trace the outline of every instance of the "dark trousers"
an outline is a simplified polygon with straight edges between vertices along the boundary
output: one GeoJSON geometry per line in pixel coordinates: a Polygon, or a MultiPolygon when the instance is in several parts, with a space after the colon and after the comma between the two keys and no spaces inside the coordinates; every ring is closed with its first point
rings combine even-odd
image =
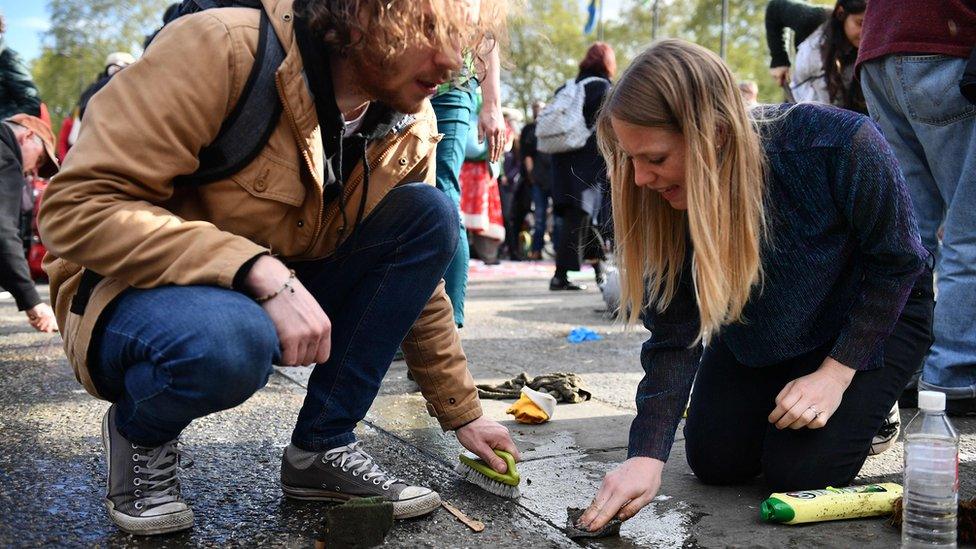
{"type": "Polygon", "coordinates": [[[590,216],[582,209],[578,207],[566,207],[561,209],[563,234],[559,240],[557,248],[556,267],[557,276],[562,275],[569,271],[579,271],[581,260],[605,260],[603,240],[599,232],[593,224],[590,216]]]}
{"type": "MultiPolygon", "coordinates": [[[[353,430],[372,404],[397,348],[426,305],[456,251],[459,224],[457,210],[444,193],[429,185],[416,183],[395,187],[344,243],[329,258],[292,265],[300,281],[317,300],[332,321],[331,357],[314,368],[291,441],[300,448],[318,452],[354,442],[353,430]]],[[[98,390],[117,405],[118,430],[131,442],[154,447],[175,438],[192,420],[242,403],[266,383],[281,355],[275,327],[260,306],[240,292],[209,286],[169,286],[151,289],[130,289],[120,297],[104,321],[90,369],[98,390]]]]}
{"type": "Polygon", "coordinates": [[[520,236],[526,217],[532,210],[531,188],[522,182],[510,196],[510,203],[505,211],[506,243],[508,254],[511,259],[524,259],[525,254],[522,248],[520,236]]]}
{"type": "Polygon", "coordinates": [[[925,359],[929,349],[934,341],[933,323],[935,306],[933,272],[927,268],[916,282],[908,300],[885,346],[885,364],[895,362],[904,363],[904,368],[914,368],[914,373],[907,383],[905,390],[906,398],[902,400],[902,404],[911,404],[913,408],[917,400],[917,385],[922,373],[925,359]]]}
{"type": "Polygon", "coordinates": [[[687,461],[697,477],[707,484],[740,484],[763,473],[767,484],[773,491],[784,491],[846,486],[855,478],[867,456],[872,439],[924,356],[924,349],[911,360],[886,360],[884,367],[856,373],[839,407],[823,429],[778,430],[768,422],[768,416],[776,406],[775,398],[788,382],[814,372],[828,355],[833,343],[781,363],[761,368],[748,367],[738,362],[725,344],[719,339],[710,344],[703,354],[693,391],[685,429],[687,461]]]}

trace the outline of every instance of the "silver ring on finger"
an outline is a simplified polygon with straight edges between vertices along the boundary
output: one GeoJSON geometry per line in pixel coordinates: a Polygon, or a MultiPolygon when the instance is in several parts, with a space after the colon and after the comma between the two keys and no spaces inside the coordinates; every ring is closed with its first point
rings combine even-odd
{"type": "Polygon", "coordinates": [[[817,419],[823,412],[823,410],[818,410],[815,405],[811,405],[806,409],[813,411],[814,415],[814,419],[817,419]]]}

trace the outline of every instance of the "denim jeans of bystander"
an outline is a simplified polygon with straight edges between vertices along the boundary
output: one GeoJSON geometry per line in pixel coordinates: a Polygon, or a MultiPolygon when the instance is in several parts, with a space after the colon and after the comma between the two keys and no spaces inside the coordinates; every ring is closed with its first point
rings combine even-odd
{"type": "Polygon", "coordinates": [[[937,296],[933,322],[934,342],[927,357],[919,388],[945,392],[949,400],[976,399],[976,237],[976,128],[976,107],[962,96],[958,87],[967,60],[939,55],[891,55],[865,63],[860,70],[862,85],[872,118],[879,124],[899,161],[911,194],[923,244],[936,258],[937,296]]]}

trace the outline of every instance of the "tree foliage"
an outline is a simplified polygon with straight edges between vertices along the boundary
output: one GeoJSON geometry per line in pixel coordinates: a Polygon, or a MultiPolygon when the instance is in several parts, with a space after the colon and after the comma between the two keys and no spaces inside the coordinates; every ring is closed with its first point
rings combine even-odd
{"type": "MultiPolygon", "coordinates": [[[[502,74],[509,104],[527,110],[534,100],[547,99],[562,82],[576,73],[576,66],[588,45],[597,39],[597,34],[583,35],[585,13],[579,0],[533,0],[510,20],[511,43],[509,69],[502,74]]],[[[760,100],[781,101],[781,94],[768,75],[769,55],[765,40],[764,11],[768,0],[729,0],[729,17],[726,60],[739,79],[756,81],[760,87],[760,100]]],[[[679,37],[702,45],[718,52],[720,48],[721,22],[721,0],[658,0],[658,38],[679,37]]],[[[627,0],[619,16],[604,23],[604,40],[615,49],[619,70],[623,70],[636,55],[653,40],[653,0],[627,0]]]]}
{"type": "MultiPolygon", "coordinates": [[[[107,54],[114,51],[140,52],[144,36],[158,26],[162,12],[171,0],[47,0],[52,25],[44,39],[44,47],[33,68],[34,77],[57,125],[73,110],[80,94],[101,72],[107,54]]],[[[503,80],[507,103],[528,112],[532,101],[549,99],[557,87],[576,74],[578,63],[588,46],[597,39],[597,34],[583,35],[585,14],[581,0],[512,0],[520,6],[514,10],[510,22],[510,40],[503,80]]],[[[769,101],[780,100],[780,94],[768,76],[768,52],[765,42],[763,15],[768,0],[729,0],[729,25],[727,61],[739,78],[758,81],[760,88],[760,98],[769,101]]],[[[659,0],[658,37],[680,37],[718,51],[721,31],[721,0],[659,0]]],[[[652,0],[626,0],[619,16],[604,21],[603,39],[614,47],[621,71],[652,39],[653,27],[652,0]]]]}
{"type": "Polygon", "coordinates": [[[111,52],[124,51],[136,54],[140,53],[145,36],[160,24],[162,12],[171,0],[48,0],[48,11],[51,25],[43,40],[44,44],[40,55],[33,65],[33,76],[43,99],[50,109],[55,126],[60,125],[61,120],[72,112],[82,91],[103,71],[106,56],[111,52]]]}
{"type": "Polygon", "coordinates": [[[508,94],[507,103],[528,112],[532,102],[545,98],[566,80],[576,74],[578,63],[589,44],[590,38],[582,34],[584,15],[577,0],[531,0],[515,10],[509,23],[510,41],[503,78],[508,94]]]}

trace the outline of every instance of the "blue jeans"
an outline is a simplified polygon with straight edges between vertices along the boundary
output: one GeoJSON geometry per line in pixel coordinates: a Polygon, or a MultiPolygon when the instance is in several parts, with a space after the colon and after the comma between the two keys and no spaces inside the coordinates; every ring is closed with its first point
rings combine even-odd
{"type": "MultiPolygon", "coordinates": [[[[431,102],[436,115],[439,133],[443,134],[442,140],[438,143],[436,157],[436,184],[452,201],[456,210],[460,211],[461,187],[459,177],[465,157],[468,134],[471,129],[471,119],[475,104],[474,92],[472,88],[466,89],[455,89],[432,98],[431,102]]],[[[457,250],[444,276],[447,294],[451,300],[456,324],[460,327],[464,322],[464,306],[466,294],[470,255],[467,237],[463,222],[459,220],[459,236],[457,250]]]]}
{"type": "Polygon", "coordinates": [[[551,193],[549,189],[545,189],[538,185],[532,185],[531,190],[534,208],[534,231],[533,231],[531,248],[533,252],[541,252],[544,246],[544,238],[547,226],[548,210],[551,193]]]}
{"type": "MultiPolygon", "coordinates": [[[[292,264],[300,281],[317,300],[332,322],[331,358],[314,368],[292,438],[294,445],[307,450],[320,451],[354,442],[353,429],[369,410],[396,350],[433,293],[455,251],[458,235],[458,213],[444,194],[430,185],[417,183],[396,187],[330,258],[292,264]]],[[[241,404],[266,383],[280,357],[280,346],[274,325],[261,307],[240,292],[210,286],[170,286],[144,290],[130,289],[120,296],[105,317],[90,364],[93,380],[101,393],[116,404],[119,430],[129,441],[155,447],[176,437],[194,419],[241,404]]]]}
{"type": "Polygon", "coordinates": [[[911,193],[923,245],[936,256],[938,295],[934,316],[934,343],[927,357],[919,387],[945,392],[950,399],[976,398],[976,234],[976,125],[976,107],[965,100],[958,87],[966,60],[938,55],[891,55],[864,64],[861,71],[862,86],[872,118],[880,125],[901,166],[911,193]],[[945,228],[940,248],[938,234],[940,227],[945,228]]]}

